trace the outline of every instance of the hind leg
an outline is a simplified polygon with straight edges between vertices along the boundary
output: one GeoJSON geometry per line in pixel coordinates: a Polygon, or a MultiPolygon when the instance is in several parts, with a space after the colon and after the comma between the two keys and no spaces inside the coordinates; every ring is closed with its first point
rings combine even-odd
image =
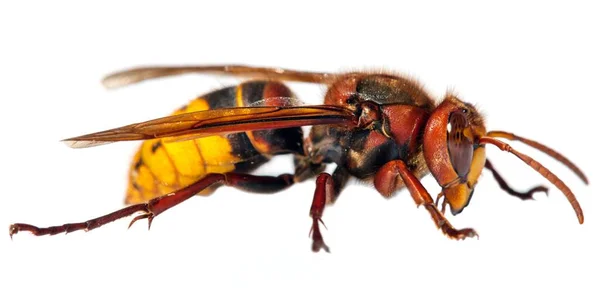
{"type": "Polygon", "coordinates": [[[221,184],[252,192],[261,193],[273,193],[287,188],[294,183],[293,175],[289,174],[283,174],[277,177],[265,176],[256,176],[247,174],[233,173],[225,173],[223,174],[209,174],[195,183],[171,193],[155,198],[145,203],[132,205],[106,215],[80,223],[70,223],[58,226],[54,226],[41,228],[28,224],[18,223],[12,224],[9,228],[9,233],[11,237],[15,234],[22,231],[28,231],[37,236],[48,235],[54,235],[60,233],[67,233],[79,230],[89,231],[119,219],[127,217],[139,212],[143,213],[136,217],[131,221],[130,225],[141,219],[148,219],[149,229],[153,219],[161,213],[177,205],[195,195],[199,192],[215,184],[221,184]]]}

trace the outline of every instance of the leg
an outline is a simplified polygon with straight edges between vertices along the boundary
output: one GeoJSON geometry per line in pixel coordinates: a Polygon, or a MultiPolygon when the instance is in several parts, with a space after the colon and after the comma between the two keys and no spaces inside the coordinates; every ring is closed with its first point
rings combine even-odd
{"type": "Polygon", "coordinates": [[[322,217],[326,204],[334,202],[341,190],[346,183],[349,177],[349,175],[345,169],[339,167],[334,171],[333,176],[327,173],[322,173],[318,175],[316,182],[316,187],[312,204],[310,210],[310,216],[313,220],[310,232],[313,241],[312,248],[313,252],[317,252],[322,249],[328,252],[330,251],[328,246],[324,242],[319,226],[319,222],[323,224],[322,217]]]}
{"type": "Polygon", "coordinates": [[[533,199],[533,194],[536,192],[543,192],[548,194],[548,188],[544,186],[537,186],[531,189],[526,192],[519,192],[511,188],[498,172],[495,169],[490,161],[486,159],[485,167],[491,171],[495,179],[501,188],[509,194],[513,196],[517,197],[523,200],[533,199]]]}
{"type": "Polygon", "coordinates": [[[266,79],[285,81],[292,81],[327,84],[334,81],[336,74],[288,70],[280,68],[255,67],[236,65],[226,65],[224,66],[182,66],[176,67],[172,66],[135,68],[115,73],[104,78],[103,83],[107,88],[116,88],[136,83],[147,80],[164,77],[192,73],[235,75],[245,77],[256,77],[266,79]]]}
{"type": "Polygon", "coordinates": [[[452,239],[462,240],[468,237],[473,237],[478,236],[474,229],[468,228],[457,230],[454,228],[435,205],[432,198],[415,175],[411,172],[403,161],[399,160],[389,162],[379,169],[374,180],[375,186],[382,195],[386,196],[390,196],[392,192],[396,190],[397,177],[400,177],[412,196],[417,206],[423,205],[430,214],[437,227],[447,236],[452,239]]]}
{"type": "Polygon", "coordinates": [[[111,222],[134,214],[138,212],[144,213],[136,217],[131,221],[130,226],[139,219],[148,219],[148,224],[149,228],[154,217],[188,199],[208,187],[215,184],[223,184],[252,192],[263,193],[271,193],[285,189],[293,184],[293,176],[289,174],[284,174],[277,177],[263,176],[255,176],[246,174],[232,173],[226,173],[224,174],[209,174],[198,181],[186,187],[169,194],[155,198],[146,203],[138,204],[133,205],[103,216],[80,223],[72,223],[56,226],[41,228],[27,224],[18,223],[10,225],[9,230],[10,237],[11,236],[21,231],[28,231],[37,236],[46,235],[54,235],[60,233],[67,233],[79,230],[83,230],[88,231],[99,227],[111,222]]]}

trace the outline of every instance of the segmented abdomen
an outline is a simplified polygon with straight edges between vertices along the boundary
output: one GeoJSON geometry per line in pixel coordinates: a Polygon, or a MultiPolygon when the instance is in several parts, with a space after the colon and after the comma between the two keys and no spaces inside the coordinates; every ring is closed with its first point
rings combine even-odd
{"type": "MultiPolygon", "coordinates": [[[[167,194],[186,186],[200,179],[208,173],[222,173],[236,171],[247,171],[255,168],[266,161],[271,154],[286,152],[275,145],[301,147],[302,141],[301,128],[275,131],[250,132],[208,137],[178,142],[170,142],[166,139],[157,139],[144,141],[134,156],[128,177],[129,181],[125,201],[128,204],[140,203],[161,195],[167,194]]],[[[286,97],[292,97],[290,90],[284,85],[277,82],[253,81],[244,83],[234,87],[229,87],[218,90],[192,100],[189,104],[174,112],[172,115],[218,108],[246,106],[260,100],[277,96],[286,97]]]]}

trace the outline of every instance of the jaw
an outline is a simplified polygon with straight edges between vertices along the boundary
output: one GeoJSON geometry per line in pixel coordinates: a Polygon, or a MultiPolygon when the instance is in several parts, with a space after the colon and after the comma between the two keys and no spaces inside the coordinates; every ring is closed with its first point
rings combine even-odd
{"type": "Polygon", "coordinates": [[[474,191],[474,188],[472,188],[466,183],[461,183],[454,186],[444,189],[443,190],[444,195],[445,199],[445,203],[449,204],[451,212],[454,215],[461,213],[466,206],[468,206],[474,191]]]}

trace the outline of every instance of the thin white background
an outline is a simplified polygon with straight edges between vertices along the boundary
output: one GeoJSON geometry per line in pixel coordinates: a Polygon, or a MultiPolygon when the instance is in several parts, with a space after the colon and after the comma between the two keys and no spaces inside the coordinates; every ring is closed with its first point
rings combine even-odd
{"type": "MultiPolygon", "coordinates": [[[[323,71],[383,68],[404,73],[419,80],[438,99],[450,88],[466,101],[477,104],[486,115],[488,128],[512,131],[550,145],[574,160],[588,175],[592,185],[586,187],[572,173],[548,157],[519,144],[513,146],[539,159],[571,186],[581,203],[587,219],[581,226],[561,192],[552,187],[549,196],[536,195],[537,201],[521,201],[500,191],[489,172],[484,172],[470,206],[460,215],[449,219],[458,227],[475,227],[482,238],[458,242],[448,240],[436,229],[424,209],[418,209],[405,191],[386,201],[372,187],[353,183],[341,195],[336,206],[326,209],[324,236],[333,253],[311,253],[308,214],[315,184],[309,181],[276,195],[250,195],[224,187],[208,198],[196,197],[158,217],[149,233],[142,223],[127,231],[128,220],[121,220],[92,232],[38,238],[20,233],[11,242],[7,234],[0,236],[0,302],[329,302],[356,301],[382,302],[405,301],[491,302],[598,301],[600,221],[598,202],[597,114],[600,61],[598,8],[591,5],[534,3],[497,4],[459,3],[382,4],[372,0],[352,3],[297,2],[281,3],[207,1],[185,6],[144,4],[22,1],[17,4],[4,2],[0,8],[0,95],[1,227],[17,221],[45,226],[88,219],[122,207],[128,163],[138,143],[121,143],[77,151],[60,144],[59,139],[163,116],[200,94],[235,83],[237,79],[194,75],[156,81],[107,92],[98,81],[109,72],[138,65],[237,63],[323,71]]],[[[488,155],[510,183],[519,189],[549,183],[514,157],[488,147],[488,155]]],[[[292,88],[308,103],[320,103],[325,88],[292,83],[292,88]]],[[[259,170],[266,175],[292,171],[287,157],[259,170]]],[[[440,189],[430,176],[422,181],[434,196],[440,189]]]]}

